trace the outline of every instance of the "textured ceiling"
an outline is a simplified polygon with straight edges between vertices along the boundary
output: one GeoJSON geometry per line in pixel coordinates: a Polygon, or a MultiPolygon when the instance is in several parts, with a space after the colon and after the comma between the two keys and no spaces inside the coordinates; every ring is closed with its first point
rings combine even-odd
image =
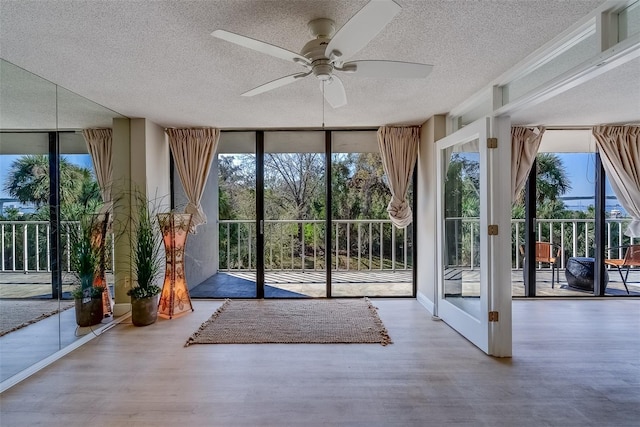
{"type": "MultiPolygon", "coordinates": [[[[432,115],[449,111],[602,3],[598,0],[409,1],[395,0],[403,9],[375,39],[351,59],[383,59],[434,64],[433,72],[424,80],[390,80],[341,75],[348,95],[348,105],[335,110],[324,104],[317,80],[311,77],[250,99],[238,95],[263,83],[302,70],[293,64],[252,51],[209,36],[214,29],[225,29],[298,52],[310,38],[306,22],[319,17],[333,18],[339,28],[364,5],[368,0],[186,1],[0,1],[0,57],[126,116],[147,118],[163,126],[216,126],[224,129],[243,128],[317,128],[325,121],[326,127],[374,127],[385,124],[419,124],[432,115]]],[[[564,117],[553,116],[552,101],[530,113],[518,112],[518,120],[524,123],[556,122],[565,124],[621,121],[609,116],[617,112],[606,105],[590,105],[579,114],[574,104],[584,105],[584,92],[574,96],[568,93],[560,104],[564,117]]],[[[637,78],[638,62],[634,60],[625,76],[637,78]]],[[[625,96],[624,85],[614,93],[625,96]]],[[[638,107],[631,104],[632,114],[638,115],[638,107]]],[[[633,102],[625,97],[619,102],[633,102]]]]}

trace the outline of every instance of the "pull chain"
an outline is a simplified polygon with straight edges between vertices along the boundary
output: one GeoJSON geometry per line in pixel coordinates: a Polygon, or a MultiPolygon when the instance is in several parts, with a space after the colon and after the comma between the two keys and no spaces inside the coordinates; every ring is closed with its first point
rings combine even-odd
{"type": "Polygon", "coordinates": [[[324,97],[326,80],[325,82],[323,79],[322,84],[322,127],[323,131],[325,127],[325,99],[324,97]]]}

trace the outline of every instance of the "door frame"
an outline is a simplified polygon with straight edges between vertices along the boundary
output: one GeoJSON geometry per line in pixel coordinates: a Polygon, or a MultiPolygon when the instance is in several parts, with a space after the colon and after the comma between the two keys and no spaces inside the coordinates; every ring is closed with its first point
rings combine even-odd
{"type": "Polygon", "coordinates": [[[438,279],[436,290],[437,296],[438,316],[487,354],[500,357],[510,357],[512,352],[511,273],[511,142],[509,117],[494,118],[484,117],[470,124],[448,136],[437,141],[437,245],[438,279]],[[479,140],[480,169],[480,316],[474,316],[446,299],[444,293],[443,251],[445,240],[443,229],[444,213],[444,149],[463,142],[479,140]],[[498,225],[498,235],[488,236],[488,225],[498,225]],[[497,147],[488,149],[487,138],[497,138],[497,147]],[[489,321],[490,316],[495,320],[489,321]]]}

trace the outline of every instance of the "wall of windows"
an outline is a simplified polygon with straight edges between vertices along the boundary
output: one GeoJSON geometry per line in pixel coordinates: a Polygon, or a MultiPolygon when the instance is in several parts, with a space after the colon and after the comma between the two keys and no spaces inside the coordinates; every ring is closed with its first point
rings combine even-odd
{"type": "MultiPolygon", "coordinates": [[[[386,210],[390,197],[380,157],[375,130],[350,130],[330,131],[311,130],[307,131],[288,131],[222,132],[215,162],[203,198],[216,201],[216,206],[208,211],[209,224],[190,238],[186,258],[193,271],[189,285],[194,297],[224,297],[271,298],[382,296],[414,296],[413,265],[414,247],[413,224],[401,230],[391,224],[386,210]],[[215,264],[215,272],[202,272],[215,264]]],[[[182,189],[174,177],[175,201],[183,201],[182,189]]],[[[413,185],[408,200],[413,201],[413,185]]]]}

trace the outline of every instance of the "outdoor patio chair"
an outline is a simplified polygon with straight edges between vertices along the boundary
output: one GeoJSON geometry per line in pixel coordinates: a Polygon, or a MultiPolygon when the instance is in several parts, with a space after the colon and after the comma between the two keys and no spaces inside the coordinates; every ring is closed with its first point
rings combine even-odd
{"type": "MultiPolygon", "coordinates": [[[[552,289],[554,288],[556,273],[558,278],[558,283],[560,280],[559,275],[558,262],[561,252],[561,248],[557,246],[557,251],[554,252],[555,245],[551,244],[553,243],[536,241],[535,246],[535,262],[549,264],[552,268],[552,289]]],[[[525,253],[524,246],[520,245],[520,251],[523,257],[525,253]]]]}
{"type": "Polygon", "coordinates": [[[628,275],[631,267],[640,267],[640,245],[637,244],[628,246],[626,250],[624,259],[606,259],[605,264],[617,267],[625,288],[628,294],[630,293],[627,284],[628,275]],[[622,273],[623,268],[627,268],[624,277],[622,273]]]}

